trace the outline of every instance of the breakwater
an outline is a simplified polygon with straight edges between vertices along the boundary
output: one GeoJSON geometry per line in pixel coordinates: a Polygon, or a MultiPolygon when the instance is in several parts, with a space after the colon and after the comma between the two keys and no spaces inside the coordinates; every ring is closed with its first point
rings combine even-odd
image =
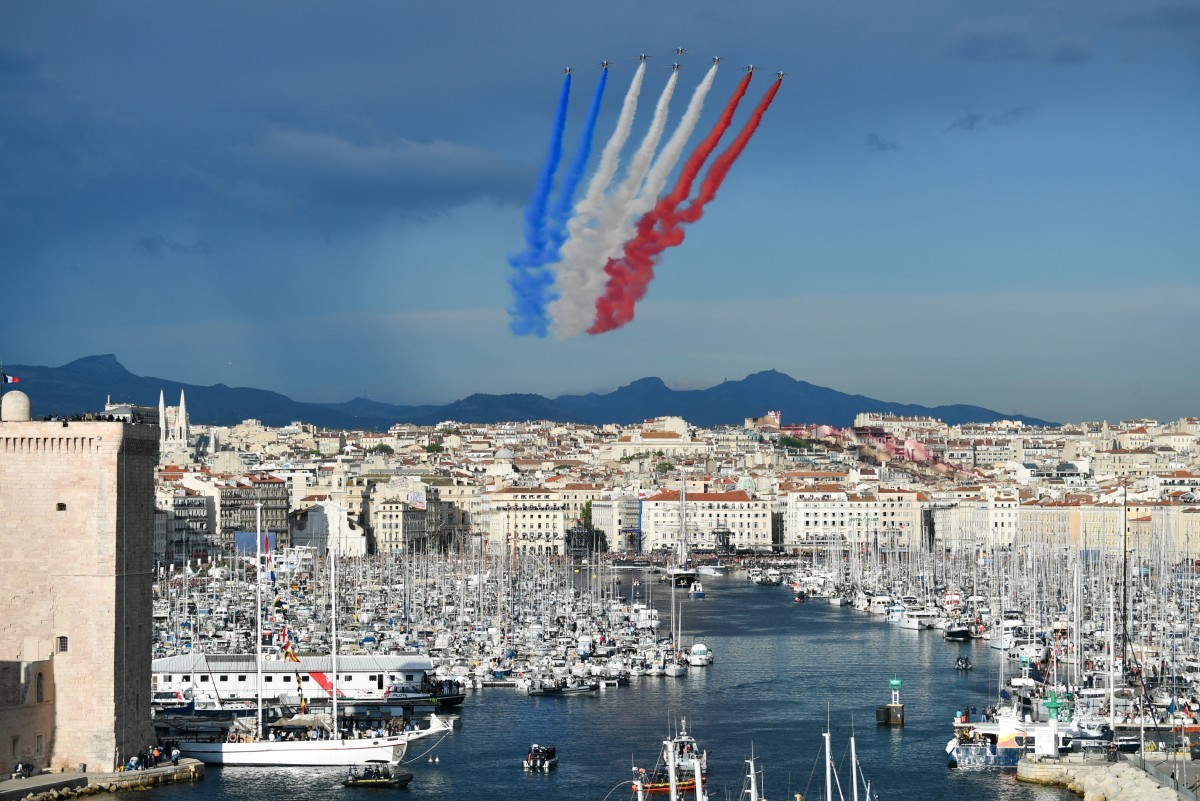
{"type": "Polygon", "coordinates": [[[1180,791],[1157,780],[1151,773],[1161,773],[1161,766],[1154,770],[1146,770],[1129,760],[1108,761],[1104,757],[1080,756],[1054,757],[1026,756],[1017,766],[1017,780],[1031,783],[1061,786],[1083,797],[1085,801],[1182,801],[1194,801],[1195,797],[1189,790],[1180,791]]]}

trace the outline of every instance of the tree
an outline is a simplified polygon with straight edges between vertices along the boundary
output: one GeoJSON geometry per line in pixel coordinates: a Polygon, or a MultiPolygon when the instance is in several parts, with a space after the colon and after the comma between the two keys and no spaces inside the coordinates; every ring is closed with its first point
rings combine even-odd
{"type": "Polygon", "coordinates": [[[674,471],[676,469],[675,465],[667,461],[663,461],[656,466],[655,470],[660,473],[666,473],[674,471]]]}
{"type": "Polygon", "coordinates": [[[444,446],[439,443],[432,443],[424,446],[424,450],[428,453],[434,454],[439,453],[443,453],[445,449],[444,446]]]}
{"type": "Polygon", "coordinates": [[[369,448],[367,452],[375,454],[394,455],[394,450],[391,446],[384,443],[380,443],[369,448]]]}
{"type": "Polygon", "coordinates": [[[778,438],[779,445],[785,448],[804,449],[810,448],[811,443],[807,440],[785,435],[778,438]]]}
{"type": "Polygon", "coordinates": [[[588,500],[581,509],[581,518],[583,526],[589,531],[594,531],[592,512],[592,501],[588,500]]]}

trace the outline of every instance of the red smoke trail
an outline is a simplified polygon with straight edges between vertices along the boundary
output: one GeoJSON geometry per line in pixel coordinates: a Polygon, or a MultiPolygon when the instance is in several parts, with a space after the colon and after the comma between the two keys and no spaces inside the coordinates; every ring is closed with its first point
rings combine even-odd
{"type": "Polygon", "coordinates": [[[705,205],[713,199],[729,171],[748,143],[778,91],[782,78],[772,84],[735,140],[711,165],[703,180],[697,197],[682,209],[677,208],[690,191],[699,169],[729,126],[734,111],[748,85],[751,73],[747,73],[713,130],[690,157],[672,192],[638,222],[638,235],[626,245],[622,259],[611,259],[604,269],[609,276],[605,294],[596,301],[596,321],[587,333],[595,335],[619,328],[633,319],[635,305],[645,294],[657,259],[665,249],[680,244],[684,238],[683,224],[694,222],[702,216],[705,205]]]}
{"type": "Polygon", "coordinates": [[[644,296],[646,287],[653,276],[653,258],[666,247],[658,245],[662,233],[655,230],[657,223],[674,215],[678,205],[686,199],[700,170],[732,123],[733,116],[749,85],[753,73],[748,71],[739,83],[715,125],[704,140],[697,146],[685,163],[671,192],[660,200],[653,209],[639,220],[635,237],[626,243],[622,258],[609,260],[604,269],[609,276],[605,292],[596,302],[596,320],[589,332],[595,334],[610,330],[625,324],[631,319],[633,306],[644,296]]]}

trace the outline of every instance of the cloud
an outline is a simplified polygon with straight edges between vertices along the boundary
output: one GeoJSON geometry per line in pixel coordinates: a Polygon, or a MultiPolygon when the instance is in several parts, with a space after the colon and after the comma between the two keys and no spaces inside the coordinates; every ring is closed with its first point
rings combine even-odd
{"type": "Polygon", "coordinates": [[[34,75],[36,71],[35,63],[22,53],[11,49],[0,47],[0,80],[12,78],[23,78],[34,75]]]}
{"type": "Polygon", "coordinates": [[[361,144],[338,135],[275,128],[251,143],[234,148],[250,169],[262,180],[308,200],[333,206],[386,208],[427,213],[441,211],[481,199],[519,203],[524,201],[531,180],[529,168],[506,162],[491,151],[446,141],[416,142],[403,137],[361,144]]]}
{"type": "Polygon", "coordinates": [[[895,142],[882,138],[877,134],[872,132],[867,135],[864,145],[867,150],[874,152],[885,152],[898,150],[898,146],[895,142]]]}
{"type": "Polygon", "coordinates": [[[957,60],[978,63],[1024,61],[1030,60],[1033,54],[1030,45],[1023,34],[1013,31],[971,31],[960,36],[949,48],[948,55],[957,60]]]}
{"type": "Polygon", "coordinates": [[[1090,61],[1092,55],[1090,47],[1085,43],[1074,40],[1064,40],[1056,44],[1051,54],[1051,62],[1058,65],[1069,66],[1082,64],[1090,61]]]}
{"type": "Polygon", "coordinates": [[[1200,28],[1200,3],[1170,3],[1157,6],[1126,17],[1122,23],[1127,27],[1132,28],[1177,30],[1182,28],[1189,29],[1200,28]]]}
{"type": "Polygon", "coordinates": [[[207,242],[198,239],[192,246],[168,239],[161,235],[145,236],[137,241],[137,247],[145,253],[156,258],[160,258],[166,255],[198,255],[207,256],[210,252],[210,248],[207,242]]]}
{"type": "Polygon", "coordinates": [[[987,116],[976,113],[967,114],[951,123],[944,132],[958,130],[969,132],[1012,125],[1031,113],[1033,107],[1022,105],[997,114],[987,116]]]}

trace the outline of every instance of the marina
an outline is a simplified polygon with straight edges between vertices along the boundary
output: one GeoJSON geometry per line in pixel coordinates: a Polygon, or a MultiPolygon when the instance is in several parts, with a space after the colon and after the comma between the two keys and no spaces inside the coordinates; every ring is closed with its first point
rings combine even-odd
{"type": "MultiPolygon", "coordinates": [[[[428,753],[415,742],[404,760],[414,776],[406,791],[414,796],[455,801],[483,797],[602,798],[620,785],[612,797],[632,797],[637,768],[654,769],[663,740],[678,734],[683,725],[707,753],[707,791],[711,799],[738,792],[746,775],[746,759],[753,755],[759,773],[756,791],[766,798],[819,797],[823,794],[822,731],[830,730],[835,764],[845,765],[847,737],[856,732],[857,756],[877,795],[884,799],[943,799],[973,797],[1054,800],[1072,797],[1062,789],[1019,784],[1011,771],[955,770],[946,767],[944,748],[957,708],[993,704],[1004,655],[976,639],[963,644],[947,642],[934,631],[908,629],[820,599],[796,605],[788,588],[747,582],[743,569],[708,579],[705,599],[681,598],[683,632],[697,632],[719,657],[706,667],[687,667],[682,676],[631,675],[627,684],[569,698],[533,697],[515,687],[497,686],[468,690],[452,731],[428,753]],[[550,773],[524,771],[518,763],[529,743],[554,743],[561,764],[550,773]],[[876,726],[875,709],[890,698],[889,681],[903,676],[904,726],[876,726]],[[962,672],[954,664],[960,655],[969,655],[976,669],[962,672]]],[[[357,790],[340,787],[345,774],[333,768],[223,768],[210,770],[204,783],[166,790],[171,797],[209,801],[251,798],[268,787],[304,799],[357,790]]],[[[626,571],[620,587],[647,588],[668,619],[670,592],[649,570],[626,571]]],[[[570,577],[583,590],[597,580],[583,571],[570,577]]]]}

